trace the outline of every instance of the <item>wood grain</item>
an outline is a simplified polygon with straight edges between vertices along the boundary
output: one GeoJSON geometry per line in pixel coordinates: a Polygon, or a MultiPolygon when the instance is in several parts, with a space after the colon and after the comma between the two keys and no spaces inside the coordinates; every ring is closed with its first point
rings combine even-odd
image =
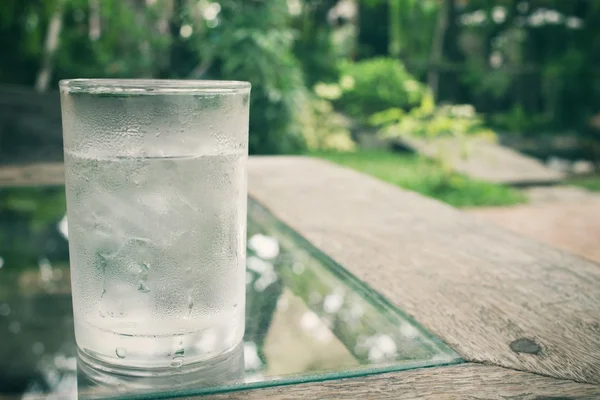
{"type": "Polygon", "coordinates": [[[318,399],[352,399],[403,400],[424,399],[447,400],[453,399],[504,400],[596,399],[600,398],[600,386],[565,381],[497,367],[472,364],[464,364],[450,367],[441,367],[368,376],[364,377],[251,390],[229,393],[209,397],[213,399],[246,400],[271,399],[275,400],[318,399]]]}
{"type": "Polygon", "coordinates": [[[34,163],[30,164],[17,166],[0,166],[0,188],[6,186],[30,186],[53,185],[64,185],[64,167],[62,163],[34,163]]]}
{"type": "Polygon", "coordinates": [[[600,383],[600,266],[591,262],[516,235],[438,202],[387,184],[371,177],[320,160],[298,157],[265,157],[250,159],[249,184],[250,194],[285,222],[359,278],[377,290],[469,360],[583,382],[600,383]],[[539,350],[533,353],[517,353],[510,344],[523,338],[539,350]]]}

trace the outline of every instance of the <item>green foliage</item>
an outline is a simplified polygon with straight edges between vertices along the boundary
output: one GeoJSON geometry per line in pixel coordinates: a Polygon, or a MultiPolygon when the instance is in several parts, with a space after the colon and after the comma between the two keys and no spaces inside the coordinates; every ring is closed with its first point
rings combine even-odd
{"type": "Polygon", "coordinates": [[[302,128],[308,149],[312,151],[319,150],[355,151],[357,147],[351,136],[349,128],[350,124],[348,120],[342,115],[334,111],[332,104],[328,101],[314,96],[310,96],[301,109],[301,118],[302,128]]]}
{"type": "Polygon", "coordinates": [[[457,207],[496,206],[517,204],[525,201],[524,195],[516,189],[501,185],[474,180],[453,172],[448,179],[437,163],[415,155],[405,154],[398,154],[380,151],[363,151],[354,153],[315,153],[314,155],[374,176],[389,183],[432,197],[457,207]]]}
{"type": "Polygon", "coordinates": [[[544,114],[531,114],[525,111],[525,110],[521,105],[517,104],[508,111],[503,113],[492,113],[489,118],[492,124],[496,129],[508,132],[508,133],[527,134],[531,132],[538,132],[538,133],[551,126],[552,122],[550,117],[544,114]]]}
{"type": "Polygon", "coordinates": [[[444,138],[454,138],[460,146],[460,156],[465,159],[469,157],[471,141],[475,138],[489,140],[496,140],[496,134],[485,126],[483,120],[476,114],[473,105],[448,105],[436,106],[431,92],[427,91],[423,98],[420,106],[407,112],[398,108],[394,108],[372,115],[368,122],[379,128],[378,135],[385,140],[403,138],[407,140],[416,139],[429,141],[431,145],[436,146],[434,160],[445,174],[448,181],[454,179],[452,174],[454,159],[444,138]]]}
{"type": "Polygon", "coordinates": [[[534,134],[577,129],[581,133],[585,133],[590,119],[600,108],[598,69],[600,49],[600,3],[596,1],[524,0],[517,2],[491,2],[487,0],[471,0],[461,9],[457,21],[467,22],[459,25],[453,42],[460,43],[462,64],[453,76],[455,80],[464,84],[459,93],[444,93],[442,98],[451,100],[459,96],[466,101],[476,105],[480,111],[494,115],[490,120],[496,128],[526,134],[534,134]]]}
{"type": "MultiPolygon", "coordinates": [[[[403,108],[409,108],[420,103],[424,90],[422,86],[405,68],[398,60],[382,58],[376,58],[354,63],[344,63],[342,66],[340,82],[336,85],[339,89],[335,89],[331,86],[328,91],[339,92],[339,98],[329,97],[340,110],[355,118],[362,119],[372,114],[392,107],[403,108]]],[[[321,96],[319,85],[315,89],[321,96]]]]}
{"type": "MultiPolygon", "coordinates": [[[[260,1],[230,0],[211,1],[207,0],[156,0],[149,2],[142,0],[63,0],[62,25],[59,45],[53,57],[53,79],[50,87],[55,88],[58,79],[80,77],[159,78],[246,80],[252,82],[250,129],[250,153],[289,153],[301,151],[306,146],[300,127],[299,115],[306,92],[301,66],[293,53],[295,38],[285,0],[260,1]],[[100,31],[94,32],[93,21],[99,21],[100,31]],[[96,10],[92,4],[99,4],[96,10]]],[[[55,0],[39,0],[35,2],[20,2],[16,0],[7,0],[6,10],[14,14],[9,17],[4,12],[0,18],[0,32],[19,40],[9,57],[11,63],[8,67],[0,66],[0,79],[6,82],[32,85],[41,67],[41,56],[48,24],[58,4],[55,0]]]]}
{"type": "Polygon", "coordinates": [[[306,84],[312,86],[319,81],[336,81],[339,74],[336,50],[332,38],[333,30],[327,19],[328,11],[336,4],[337,0],[304,0],[297,3],[300,8],[298,15],[291,18],[291,27],[297,31],[293,49],[296,57],[302,65],[306,84]]]}
{"type": "MultiPolygon", "coordinates": [[[[250,125],[250,152],[266,154],[299,152],[305,145],[300,127],[299,110],[306,91],[300,66],[293,54],[294,35],[288,24],[289,18],[285,0],[261,1],[224,0],[220,2],[219,22],[217,26],[212,25],[196,26],[186,45],[197,52],[202,63],[209,65],[205,76],[218,79],[246,80],[252,83],[250,125]]],[[[190,68],[191,77],[198,78],[190,68]]]]}
{"type": "Polygon", "coordinates": [[[16,188],[3,188],[0,192],[0,222],[8,229],[0,229],[0,254],[7,265],[26,267],[37,265],[39,254],[31,251],[32,248],[45,252],[51,253],[55,251],[61,251],[61,249],[49,249],[44,247],[49,237],[58,235],[56,225],[66,213],[65,193],[63,188],[50,187],[44,188],[38,187],[34,188],[30,187],[16,188]]]}
{"type": "Polygon", "coordinates": [[[386,139],[402,137],[413,137],[429,139],[434,139],[447,136],[452,137],[481,137],[493,139],[496,135],[484,125],[483,119],[476,114],[473,106],[467,104],[463,105],[449,105],[435,106],[432,95],[429,91],[422,98],[421,105],[407,112],[399,108],[392,108],[372,115],[368,121],[373,125],[380,128],[380,135],[386,139]]]}
{"type": "Polygon", "coordinates": [[[593,176],[580,177],[572,178],[567,181],[568,184],[578,186],[586,189],[591,191],[600,192],[600,175],[591,175],[593,176]]]}
{"type": "Polygon", "coordinates": [[[98,9],[96,13],[89,8],[87,0],[66,0],[63,16],[64,26],[61,32],[61,41],[55,56],[55,81],[64,77],[91,78],[104,77],[127,78],[148,78],[156,76],[168,63],[171,37],[157,27],[167,11],[167,1],[159,0],[150,5],[141,5],[135,2],[119,0],[106,0],[98,2],[98,9]],[[91,19],[98,17],[99,29],[96,33],[91,28],[91,19]]]}
{"type": "Polygon", "coordinates": [[[8,220],[17,218],[29,221],[31,230],[35,231],[41,227],[47,226],[49,223],[59,221],[64,215],[66,205],[64,189],[57,190],[54,188],[12,188],[0,192],[0,214],[3,220],[8,220]]]}

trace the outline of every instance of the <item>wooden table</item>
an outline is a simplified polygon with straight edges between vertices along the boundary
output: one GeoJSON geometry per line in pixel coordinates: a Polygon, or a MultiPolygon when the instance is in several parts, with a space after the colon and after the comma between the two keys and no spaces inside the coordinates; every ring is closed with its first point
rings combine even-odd
{"type": "MultiPolygon", "coordinates": [[[[301,157],[251,157],[249,165],[249,192],[278,217],[351,272],[374,288],[457,351],[468,362],[464,364],[338,380],[227,393],[213,397],[217,399],[470,399],[600,399],[600,265],[521,237],[436,201],[398,188],[366,175],[316,159],[301,157]]],[[[38,165],[25,170],[16,169],[5,177],[5,184],[20,183],[23,173],[27,181],[44,182],[62,178],[61,165],[50,168],[38,165]]]]}
{"type": "Polygon", "coordinates": [[[312,383],[230,393],[214,397],[220,399],[328,399],[355,398],[370,399],[457,398],[480,399],[600,399],[600,265],[521,237],[436,201],[398,188],[363,174],[319,160],[301,157],[253,157],[249,163],[249,193],[266,206],[278,217],[358,277],[373,287],[452,347],[468,362],[464,364],[317,383],[312,383]]]}

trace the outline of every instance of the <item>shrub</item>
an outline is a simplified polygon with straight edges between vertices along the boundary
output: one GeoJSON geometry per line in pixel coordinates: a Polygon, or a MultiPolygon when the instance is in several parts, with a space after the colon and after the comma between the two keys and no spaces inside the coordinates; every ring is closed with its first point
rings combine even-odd
{"type": "Polygon", "coordinates": [[[350,123],[344,116],[334,111],[332,104],[328,101],[314,96],[307,96],[301,110],[301,114],[302,128],[307,147],[310,151],[321,150],[332,150],[344,152],[348,152],[356,150],[356,144],[352,139],[349,127],[350,123]]]}
{"type": "Polygon", "coordinates": [[[391,108],[409,109],[414,106],[418,105],[421,100],[424,90],[423,85],[416,80],[405,68],[401,62],[395,59],[381,58],[376,58],[358,62],[343,64],[341,68],[341,76],[339,84],[339,97],[332,99],[338,108],[352,117],[363,120],[374,113],[391,108]]]}
{"type": "Polygon", "coordinates": [[[386,139],[404,137],[414,137],[428,139],[433,139],[446,136],[457,137],[479,137],[491,139],[495,139],[495,133],[485,126],[482,118],[476,114],[474,107],[468,104],[435,106],[431,92],[427,91],[423,98],[420,106],[408,111],[398,108],[393,108],[373,114],[369,119],[370,124],[380,128],[380,136],[386,139]]]}
{"type": "Polygon", "coordinates": [[[285,1],[254,2],[237,0],[220,1],[221,10],[219,16],[222,21],[217,27],[210,29],[208,34],[199,36],[197,44],[209,57],[214,57],[213,68],[208,72],[214,77],[221,79],[234,79],[250,81],[252,85],[250,121],[249,149],[251,154],[265,154],[292,153],[302,151],[305,145],[300,126],[300,108],[302,97],[306,91],[299,62],[294,56],[292,51],[294,38],[293,32],[287,25],[288,12],[285,1]]]}
{"type": "Polygon", "coordinates": [[[431,91],[426,91],[420,106],[407,112],[398,108],[392,108],[372,115],[369,120],[372,125],[380,128],[378,135],[385,140],[402,138],[409,141],[413,139],[426,140],[434,140],[435,152],[434,159],[449,180],[453,167],[454,157],[451,149],[446,141],[436,139],[451,138],[456,139],[460,147],[460,157],[464,159],[469,157],[473,138],[495,141],[496,137],[494,132],[486,127],[482,119],[477,115],[473,106],[468,104],[458,105],[448,105],[436,106],[431,91]]]}

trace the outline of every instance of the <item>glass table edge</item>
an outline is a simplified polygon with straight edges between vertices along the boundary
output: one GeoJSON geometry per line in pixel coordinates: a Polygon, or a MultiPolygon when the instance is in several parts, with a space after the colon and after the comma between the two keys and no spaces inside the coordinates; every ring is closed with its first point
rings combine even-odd
{"type": "MultiPolygon", "coordinates": [[[[441,353],[447,356],[444,360],[434,360],[407,362],[402,364],[363,368],[359,366],[355,369],[342,372],[319,372],[308,375],[284,378],[276,378],[263,381],[244,383],[235,383],[218,386],[212,386],[201,388],[176,389],[169,392],[159,391],[152,393],[128,394],[114,393],[116,399],[151,399],[155,400],[228,393],[241,391],[309,383],[315,383],[387,373],[456,365],[466,362],[457,352],[435,335],[429,332],[411,317],[394,305],[365,282],[361,280],[334,260],[299,233],[289,226],[274,212],[249,194],[248,199],[248,205],[262,211],[266,218],[273,227],[282,234],[289,237],[311,255],[323,263],[330,272],[346,282],[351,288],[369,301],[374,302],[385,311],[385,317],[394,321],[399,318],[411,323],[418,331],[435,345],[441,353]]],[[[61,185],[49,184],[47,185],[36,185],[36,187],[52,187],[61,185]]]]}
{"type": "Polygon", "coordinates": [[[368,284],[357,277],[318,248],[307,239],[284,222],[272,211],[260,202],[249,195],[248,198],[249,205],[258,209],[265,213],[270,222],[281,233],[292,237],[294,241],[300,245],[308,252],[328,267],[331,272],[347,282],[352,289],[360,293],[364,297],[376,302],[385,309],[387,318],[391,315],[402,318],[408,322],[424,336],[437,346],[439,350],[445,353],[450,357],[460,358],[457,352],[446,343],[436,336],[425,329],[421,324],[391,303],[391,302],[368,284]]]}
{"type": "Polygon", "coordinates": [[[274,379],[266,381],[218,386],[204,388],[175,390],[170,392],[161,392],[130,395],[125,395],[116,399],[123,399],[140,400],[144,399],[157,400],[195,396],[202,396],[268,388],[300,384],[317,383],[329,381],[362,377],[388,373],[451,366],[467,362],[459,356],[456,357],[444,362],[431,362],[433,361],[409,363],[402,365],[360,369],[344,372],[327,373],[308,375],[294,378],[278,379],[274,379]]]}

